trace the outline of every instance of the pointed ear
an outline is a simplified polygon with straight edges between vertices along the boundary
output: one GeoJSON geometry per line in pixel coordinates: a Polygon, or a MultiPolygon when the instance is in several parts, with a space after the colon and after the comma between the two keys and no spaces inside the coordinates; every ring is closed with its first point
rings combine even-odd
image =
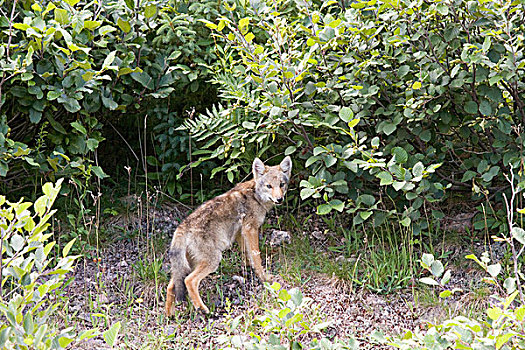
{"type": "Polygon", "coordinates": [[[289,178],[291,173],[292,165],[292,161],[289,155],[283,159],[279,166],[280,168],[288,177],[289,178]]]}
{"type": "Polygon", "coordinates": [[[255,180],[256,179],[264,174],[265,170],[265,166],[263,162],[258,158],[255,158],[254,163],[253,161],[252,169],[255,180]]]}

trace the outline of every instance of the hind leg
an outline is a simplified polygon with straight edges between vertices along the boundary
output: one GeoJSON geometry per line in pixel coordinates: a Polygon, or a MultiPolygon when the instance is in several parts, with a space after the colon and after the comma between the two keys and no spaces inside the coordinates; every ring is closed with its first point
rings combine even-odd
{"type": "Polygon", "coordinates": [[[179,274],[173,274],[167,288],[165,308],[165,312],[168,317],[175,315],[175,310],[174,305],[175,303],[184,301],[186,294],[186,289],[183,278],[186,276],[179,277],[179,274]]]}
{"type": "Polygon", "coordinates": [[[167,317],[174,316],[175,312],[173,305],[175,300],[175,286],[174,279],[172,278],[169,283],[167,289],[166,299],[165,308],[165,312],[167,317]]]}
{"type": "Polygon", "coordinates": [[[184,301],[186,294],[186,287],[184,283],[184,279],[191,271],[185,256],[181,250],[173,249],[170,251],[171,265],[171,278],[167,288],[165,308],[166,317],[173,316],[175,312],[174,303],[184,301]]]}
{"type": "Polygon", "coordinates": [[[192,302],[196,309],[201,309],[204,313],[209,313],[209,309],[205,306],[201,298],[198,290],[200,282],[208,275],[217,270],[219,263],[212,262],[208,261],[200,261],[195,267],[194,271],[188,275],[185,279],[185,284],[189,295],[192,302]]]}

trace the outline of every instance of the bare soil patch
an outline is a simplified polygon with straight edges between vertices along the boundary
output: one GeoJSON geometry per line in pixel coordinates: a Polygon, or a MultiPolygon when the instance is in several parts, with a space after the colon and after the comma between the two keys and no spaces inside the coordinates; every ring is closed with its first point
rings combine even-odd
{"type": "MultiPolygon", "coordinates": [[[[241,268],[239,256],[234,253],[225,256],[226,263],[221,264],[221,269],[204,280],[200,290],[204,301],[214,312],[208,316],[197,315],[186,302],[178,307],[181,313],[173,319],[165,319],[163,306],[169,266],[166,253],[172,233],[184,214],[170,206],[153,210],[146,216],[136,216],[110,224],[119,227],[122,232],[136,232],[133,236],[116,238],[99,251],[98,258],[81,260],[76,269],[75,278],[65,291],[69,300],[62,316],[69,325],[73,324],[80,330],[98,326],[104,329],[119,320],[122,324],[118,346],[123,349],[220,349],[217,337],[226,331],[225,319],[235,317],[248,313],[261,314],[267,306],[260,296],[265,295],[264,287],[249,269],[241,268]],[[160,265],[155,276],[152,260],[160,265]]],[[[302,285],[294,284],[273,270],[274,280],[287,289],[299,287],[304,296],[311,298],[323,321],[330,320],[332,324],[320,334],[314,336],[343,339],[356,338],[364,348],[382,348],[371,341],[369,335],[375,330],[390,335],[402,334],[407,330],[425,330],[426,321],[441,317],[443,312],[439,305],[421,305],[414,297],[414,291],[409,289],[386,295],[374,294],[363,288],[357,288],[332,276],[305,270],[302,285]]],[[[79,349],[107,349],[105,342],[100,337],[83,342],[75,347],[79,349]]],[[[479,271],[459,271],[452,283],[457,286],[468,287],[464,283],[479,271]]],[[[269,253],[274,264],[281,254],[269,253]]],[[[457,301],[461,301],[462,295],[458,294],[457,301]]]]}

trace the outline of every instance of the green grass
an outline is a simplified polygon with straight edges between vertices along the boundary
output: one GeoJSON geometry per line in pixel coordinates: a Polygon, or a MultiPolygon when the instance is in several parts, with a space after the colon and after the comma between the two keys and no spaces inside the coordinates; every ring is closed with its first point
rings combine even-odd
{"type": "Polygon", "coordinates": [[[361,286],[378,293],[389,293],[399,289],[407,287],[414,276],[418,258],[415,254],[414,245],[409,232],[395,230],[389,226],[383,226],[376,229],[358,230],[354,228],[347,229],[335,224],[335,220],[326,219],[328,231],[335,232],[335,237],[344,237],[341,239],[327,236],[326,242],[319,242],[308,234],[295,233],[291,244],[284,249],[283,275],[291,282],[301,285],[308,281],[309,270],[336,277],[353,285],[361,286]]]}

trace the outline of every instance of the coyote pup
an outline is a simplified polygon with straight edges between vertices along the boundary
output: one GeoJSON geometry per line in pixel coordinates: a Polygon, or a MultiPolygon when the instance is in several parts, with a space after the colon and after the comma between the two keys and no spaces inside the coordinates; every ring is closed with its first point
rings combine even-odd
{"type": "Polygon", "coordinates": [[[230,248],[233,242],[237,242],[247,261],[262,281],[269,281],[271,276],[266,273],[262,267],[259,246],[258,232],[264,221],[266,213],[276,204],[281,204],[289,182],[292,166],[292,159],[288,156],[277,166],[267,167],[258,157],[254,161],[252,167],[254,179],[238,184],[229,191],[204,203],[185,219],[177,228],[173,237],[169,253],[171,264],[171,279],[167,288],[166,311],[167,316],[175,315],[173,305],[175,300],[182,301],[187,290],[192,302],[196,309],[209,313],[209,309],[204,304],[198,292],[200,282],[208,275],[217,270],[222,258],[222,252],[230,248]]]}

